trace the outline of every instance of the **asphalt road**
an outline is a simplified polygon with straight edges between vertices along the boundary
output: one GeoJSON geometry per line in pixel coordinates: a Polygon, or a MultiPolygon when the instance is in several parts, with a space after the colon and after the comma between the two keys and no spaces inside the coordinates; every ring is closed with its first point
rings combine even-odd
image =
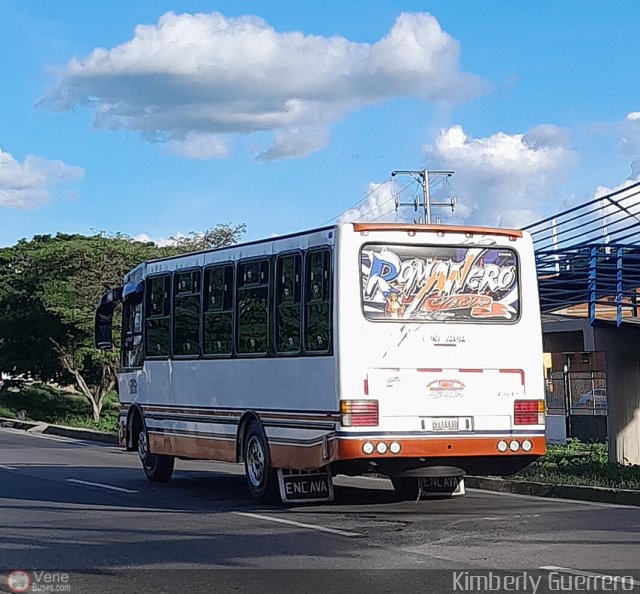
{"type": "MultiPolygon", "coordinates": [[[[509,591],[506,575],[524,579],[542,578],[537,592],[568,590],[561,585],[571,585],[574,591],[603,591],[600,576],[635,576],[634,590],[640,591],[640,508],[555,500],[473,491],[461,498],[412,502],[398,502],[388,480],[337,478],[336,499],[332,504],[259,507],[248,497],[241,466],[179,461],[171,484],[156,485],[145,480],[136,455],[108,446],[56,437],[32,435],[12,429],[0,429],[0,576],[16,570],[27,570],[33,587],[45,591],[96,592],[340,592],[402,592],[509,591]],[[487,576],[487,582],[468,582],[475,576],[487,576]],[[574,586],[586,580],[592,587],[585,590],[574,586]]],[[[518,591],[534,592],[534,583],[523,581],[518,591]]],[[[0,589],[8,590],[5,578],[0,578],[0,589]]]]}

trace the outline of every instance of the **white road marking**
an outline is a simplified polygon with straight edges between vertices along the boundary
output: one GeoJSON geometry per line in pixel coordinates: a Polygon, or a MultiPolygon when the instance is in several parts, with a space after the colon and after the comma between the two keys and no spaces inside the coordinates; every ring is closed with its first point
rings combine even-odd
{"type": "Polygon", "coordinates": [[[492,495],[499,497],[504,496],[508,497],[521,498],[532,500],[539,502],[554,503],[568,503],[587,506],[623,509],[628,509],[640,511],[640,507],[631,505],[596,502],[587,501],[555,497],[544,497],[522,494],[493,491],[485,489],[473,488],[466,489],[470,492],[492,495]]]}
{"type": "Polygon", "coordinates": [[[138,491],[110,485],[82,480],[78,479],[69,478],[65,481],[72,483],[90,486],[97,487],[105,489],[119,492],[130,493],[138,493],[138,491]]]}
{"type": "Polygon", "coordinates": [[[4,465],[0,464],[0,469],[1,469],[12,471],[17,469],[14,467],[4,465]]]}
{"type": "Polygon", "coordinates": [[[359,533],[352,532],[315,525],[308,524],[282,518],[278,518],[259,514],[244,512],[237,512],[230,512],[236,515],[284,524],[333,534],[350,537],[359,537],[363,536],[359,533]]]}
{"type": "Polygon", "coordinates": [[[603,574],[569,568],[566,568],[554,566],[543,566],[539,568],[546,571],[552,571],[560,573],[564,573],[581,576],[590,577],[598,579],[616,579],[622,584],[622,579],[626,577],[625,584],[632,584],[635,586],[640,586],[640,581],[634,579],[630,576],[603,574]]]}

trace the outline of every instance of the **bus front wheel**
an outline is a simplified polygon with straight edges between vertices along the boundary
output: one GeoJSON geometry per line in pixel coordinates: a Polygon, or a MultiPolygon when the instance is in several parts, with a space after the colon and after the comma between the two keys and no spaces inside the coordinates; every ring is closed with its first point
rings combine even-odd
{"type": "Polygon", "coordinates": [[[244,445],[244,458],[245,472],[248,488],[253,498],[260,503],[273,503],[279,500],[279,494],[277,473],[271,466],[270,455],[266,439],[260,425],[254,421],[249,424],[246,434],[244,445]]]}
{"type": "Polygon", "coordinates": [[[146,476],[149,481],[154,482],[165,483],[169,482],[173,474],[175,458],[169,455],[156,454],[149,452],[149,443],[147,431],[143,429],[138,433],[138,454],[140,459],[146,476]]]}

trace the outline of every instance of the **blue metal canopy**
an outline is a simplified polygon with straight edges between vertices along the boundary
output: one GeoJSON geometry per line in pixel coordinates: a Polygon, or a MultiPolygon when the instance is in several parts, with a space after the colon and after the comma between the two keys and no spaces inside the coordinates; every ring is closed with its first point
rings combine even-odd
{"type": "Polygon", "coordinates": [[[598,319],[615,320],[618,326],[624,321],[637,321],[640,315],[640,183],[630,183],[623,188],[525,227],[532,236],[535,248],[541,309],[543,313],[555,313],[589,318],[591,325],[598,319]]]}

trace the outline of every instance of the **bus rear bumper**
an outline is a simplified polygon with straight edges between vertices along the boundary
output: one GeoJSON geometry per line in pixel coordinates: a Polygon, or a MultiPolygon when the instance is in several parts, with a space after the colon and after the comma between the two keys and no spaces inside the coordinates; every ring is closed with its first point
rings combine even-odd
{"type": "Polygon", "coordinates": [[[382,437],[378,436],[339,437],[337,457],[333,465],[336,472],[343,472],[347,474],[361,474],[367,472],[376,472],[394,477],[409,470],[437,466],[460,467],[466,474],[495,475],[508,475],[517,472],[545,453],[545,437],[541,435],[497,435],[491,437],[457,436],[411,438],[391,435],[382,437]]]}

